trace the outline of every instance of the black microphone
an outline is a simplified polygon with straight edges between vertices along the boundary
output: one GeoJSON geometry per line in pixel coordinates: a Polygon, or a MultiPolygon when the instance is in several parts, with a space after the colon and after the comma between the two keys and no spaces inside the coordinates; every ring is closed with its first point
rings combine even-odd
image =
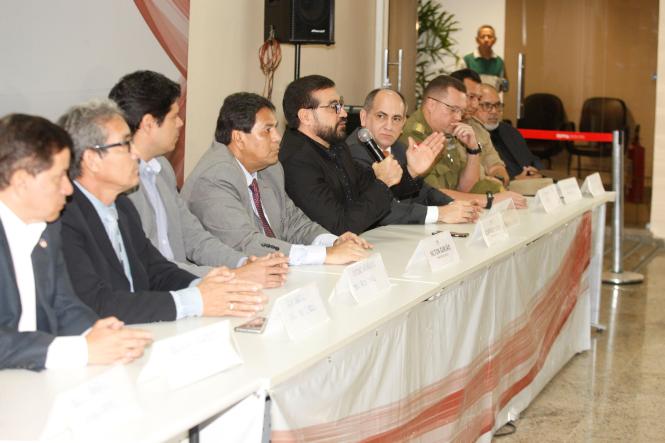
{"type": "Polygon", "coordinates": [[[373,138],[369,130],[365,128],[361,128],[357,134],[358,139],[366,148],[370,155],[375,161],[379,162],[385,159],[382,151],[373,138]]]}

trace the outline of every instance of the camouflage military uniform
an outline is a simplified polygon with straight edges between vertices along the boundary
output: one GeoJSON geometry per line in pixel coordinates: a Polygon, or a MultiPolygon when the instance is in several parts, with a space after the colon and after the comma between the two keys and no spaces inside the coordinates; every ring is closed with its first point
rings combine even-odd
{"type": "MultiPolygon", "coordinates": [[[[466,148],[456,139],[452,139],[438,160],[425,178],[426,182],[434,187],[456,190],[459,183],[459,178],[467,162],[466,148]]],[[[497,163],[503,163],[491,142],[489,134],[474,118],[464,122],[471,125],[478,140],[483,146],[483,152],[480,159],[481,163],[480,179],[471,190],[472,193],[485,193],[486,191],[499,192],[502,188],[500,184],[492,180],[485,179],[484,169],[497,163]]],[[[421,142],[434,131],[427,123],[421,110],[417,110],[409,118],[405,124],[400,140],[408,145],[408,137],[412,137],[417,142],[421,142]]]]}

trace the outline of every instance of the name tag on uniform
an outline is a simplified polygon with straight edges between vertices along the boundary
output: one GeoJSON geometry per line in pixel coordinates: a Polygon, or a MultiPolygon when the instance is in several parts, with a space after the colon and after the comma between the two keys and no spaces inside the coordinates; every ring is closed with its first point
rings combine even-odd
{"type": "Polygon", "coordinates": [[[363,303],[367,302],[377,297],[390,288],[390,283],[384,263],[380,254],[376,253],[371,255],[366,259],[350,265],[345,268],[330,298],[330,302],[339,302],[344,304],[363,303]]]}
{"type": "Polygon", "coordinates": [[[542,206],[546,213],[550,214],[555,212],[562,205],[557,188],[555,184],[551,184],[538,190],[536,194],[536,200],[538,204],[542,206]]]}
{"type": "Polygon", "coordinates": [[[145,382],[156,379],[164,378],[171,389],[176,389],[190,384],[243,363],[235,348],[230,331],[230,324],[228,320],[223,320],[213,324],[155,342],[152,346],[150,358],[139,376],[138,381],[145,382]]]}
{"type": "Polygon", "coordinates": [[[582,192],[586,195],[590,195],[593,197],[597,197],[603,195],[605,191],[599,172],[596,172],[586,177],[583,183],[582,188],[582,192]]]}
{"type": "Polygon", "coordinates": [[[570,176],[570,178],[559,180],[557,184],[558,189],[560,193],[564,200],[565,204],[569,204],[580,200],[583,198],[576,178],[570,176]]]}
{"type": "Polygon", "coordinates": [[[429,265],[430,271],[435,272],[459,262],[460,258],[453,239],[449,231],[444,231],[430,237],[420,240],[415,250],[406,266],[404,276],[416,276],[420,275],[419,270],[423,270],[429,265]]]}

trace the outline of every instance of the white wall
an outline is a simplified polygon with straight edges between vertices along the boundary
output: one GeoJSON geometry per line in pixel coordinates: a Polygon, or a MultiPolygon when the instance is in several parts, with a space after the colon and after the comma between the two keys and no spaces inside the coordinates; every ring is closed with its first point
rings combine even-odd
{"type": "MultiPolygon", "coordinates": [[[[453,13],[457,22],[458,20],[460,30],[452,36],[457,41],[456,52],[461,57],[473,51],[477,46],[475,39],[478,27],[485,24],[493,26],[496,32],[497,40],[493,50],[504,59],[505,11],[505,0],[491,0],[471,1],[449,0],[436,0],[448,12],[453,13]]],[[[508,77],[514,77],[511,70],[507,69],[508,77]]],[[[446,68],[451,71],[451,66],[446,68]]]]}
{"type": "Polygon", "coordinates": [[[96,97],[106,97],[110,89],[122,75],[138,69],[151,69],[162,73],[176,81],[180,75],[157,42],[132,1],[128,0],[0,0],[0,52],[2,59],[0,66],[0,116],[13,112],[37,114],[54,120],[71,105],[96,97]]]}
{"type": "MultiPolygon", "coordinates": [[[[231,93],[242,91],[262,93],[264,78],[259,66],[258,50],[263,42],[264,0],[192,0],[190,8],[189,57],[187,108],[187,131],[185,159],[185,176],[192,170],[213,139],[217,116],[224,98],[231,93]]],[[[335,0],[335,45],[328,47],[321,45],[305,45],[301,51],[301,75],[318,74],[328,76],[336,82],[337,88],[348,104],[361,104],[367,94],[374,86],[375,37],[376,2],[368,0],[335,0]]],[[[283,44],[282,49],[282,61],[275,75],[272,100],[276,107],[282,132],[282,98],[285,88],[294,78],[294,45],[283,44]]]]}

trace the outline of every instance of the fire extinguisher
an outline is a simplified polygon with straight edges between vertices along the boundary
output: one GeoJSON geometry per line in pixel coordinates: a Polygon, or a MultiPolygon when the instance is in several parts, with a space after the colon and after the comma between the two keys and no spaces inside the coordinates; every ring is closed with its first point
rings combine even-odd
{"type": "Polygon", "coordinates": [[[641,203],[643,198],[644,188],[644,170],[645,148],[640,145],[639,137],[640,125],[635,126],[635,133],[630,145],[628,153],[628,156],[632,164],[632,176],[630,182],[630,188],[626,198],[629,202],[636,203],[641,203]]]}

